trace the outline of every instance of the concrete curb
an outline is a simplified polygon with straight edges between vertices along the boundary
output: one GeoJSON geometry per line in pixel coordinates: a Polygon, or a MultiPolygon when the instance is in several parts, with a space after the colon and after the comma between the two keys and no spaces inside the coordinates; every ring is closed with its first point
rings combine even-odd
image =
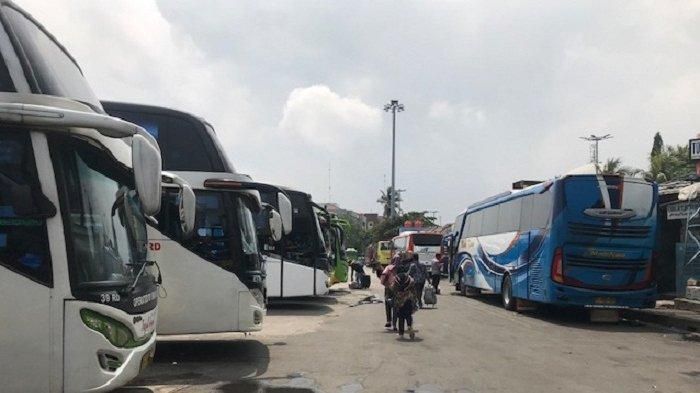
{"type": "Polygon", "coordinates": [[[681,329],[692,332],[700,332],[700,314],[691,311],[668,309],[627,309],[622,312],[623,318],[658,324],[665,326],[681,329]]]}

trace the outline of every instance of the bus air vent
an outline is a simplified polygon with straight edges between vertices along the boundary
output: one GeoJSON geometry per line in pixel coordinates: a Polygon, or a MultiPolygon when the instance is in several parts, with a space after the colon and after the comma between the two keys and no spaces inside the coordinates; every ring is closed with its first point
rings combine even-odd
{"type": "Polygon", "coordinates": [[[628,238],[644,238],[650,235],[651,228],[648,226],[626,226],[604,225],[599,225],[576,223],[569,223],[569,231],[574,235],[601,237],[628,238]]]}

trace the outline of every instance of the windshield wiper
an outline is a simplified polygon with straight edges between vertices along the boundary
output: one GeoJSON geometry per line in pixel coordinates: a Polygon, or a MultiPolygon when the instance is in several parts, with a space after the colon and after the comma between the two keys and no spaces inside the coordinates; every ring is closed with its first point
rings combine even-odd
{"type": "MultiPolygon", "coordinates": [[[[128,263],[127,266],[133,266],[140,265],[139,271],[137,273],[133,281],[129,286],[127,290],[130,292],[133,291],[139,280],[141,276],[144,272],[147,266],[157,265],[158,264],[154,261],[145,260],[138,264],[128,263]]],[[[160,276],[160,268],[159,271],[159,277],[157,280],[158,284],[161,281],[160,276]]]]}

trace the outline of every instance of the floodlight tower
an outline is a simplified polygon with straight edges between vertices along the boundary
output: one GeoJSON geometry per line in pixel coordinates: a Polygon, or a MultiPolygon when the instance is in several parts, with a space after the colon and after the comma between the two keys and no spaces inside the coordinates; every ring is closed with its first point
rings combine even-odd
{"type": "Polygon", "coordinates": [[[579,138],[587,141],[592,142],[593,152],[591,161],[593,162],[596,168],[596,172],[600,171],[599,170],[599,142],[603,140],[611,139],[613,135],[609,134],[598,136],[591,134],[590,136],[584,137],[579,138]]]}
{"type": "Polygon", "coordinates": [[[398,100],[392,100],[384,106],[384,111],[392,113],[392,164],[391,187],[391,192],[389,196],[390,213],[390,217],[393,218],[396,216],[395,195],[396,195],[395,184],[395,163],[396,119],[396,113],[404,111],[404,105],[399,103],[398,100]]]}

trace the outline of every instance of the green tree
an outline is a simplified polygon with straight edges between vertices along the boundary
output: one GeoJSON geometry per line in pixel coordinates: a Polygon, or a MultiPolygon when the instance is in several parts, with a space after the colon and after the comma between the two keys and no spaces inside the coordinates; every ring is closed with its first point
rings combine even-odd
{"type": "Polygon", "coordinates": [[[372,237],[369,231],[365,230],[361,220],[349,214],[339,214],[338,217],[345,220],[349,225],[344,228],[346,248],[354,248],[360,252],[360,255],[363,255],[365,249],[369,244],[372,237]]]}
{"type": "Polygon", "coordinates": [[[650,178],[657,181],[664,181],[683,180],[690,174],[694,173],[694,167],[689,158],[688,149],[688,145],[679,145],[677,146],[663,146],[659,153],[654,155],[650,156],[650,168],[648,173],[650,178]]]}
{"type": "Polygon", "coordinates": [[[654,136],[653,144],[650,156],[650,158],[652,158],[656,156],[663,151],[664,143],[659,131],[654,136]]]}
{"type": "Polygon", "coordinates": [[[599,170],[604,174],[617,174],[630,176],[634,176],[643,172],[643,170],[627,166],[623,166],[620,158],[612,157],[614,158],[608,158],[605,163],[599,170]]]}
{"type": "MultiPolygon", "coordinates": [[[[380,191],[380,198],[376,201],[383,206],[383,217],[387,218],[391,216],[391,205],[390,196],[392,192],[392,186],[388,186],[386,191],[380,191]]],[[[394,193],[395,199],[394,204],[396,208],[399,215],[402,213],[400,206],[400,202],[402,202],[401,193],[402,190],[398,190],[394,193]]]]}
{"type": "Polygon", "coordinates": [[[398,229],[407,221],[420,221],[424,227],[432,227],[436,226],[434,217],[428,217],[422,212],[410,212],[393,218],[386,218],[372,229],[371,234],[371,238],[372,242],[391,239],[398,234],[398,229]]]}
{"type": "Polygon", "coordinates": [[[659,182],[682,180],[686,178],[690,174],[694,173],[694,167],[689,158],[687,145],[668,146],[664,144],[661,134],[658,131],[654,136],[653,144],[649,159],[649,169],[646,173],[646,178],[659,182]]]}

